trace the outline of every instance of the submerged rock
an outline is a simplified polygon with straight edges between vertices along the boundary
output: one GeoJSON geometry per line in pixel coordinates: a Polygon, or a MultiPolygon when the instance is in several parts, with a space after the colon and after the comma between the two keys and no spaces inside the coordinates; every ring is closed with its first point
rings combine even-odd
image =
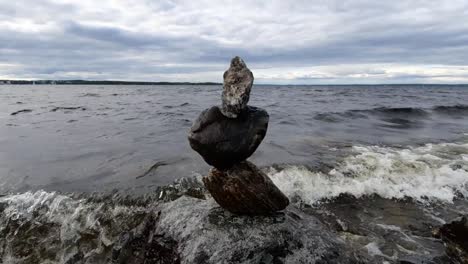
{"type": "Polygon", "coordinates": [[[4,203],[5,209],[0,215],[0,263],[17,264],[44,263],[59,263],[63,264],[80,263],[126,263],[130,264],[145,263],[184,263],[191,264],[242,263],[247,264],[274,263],[356,263],[355,253],[334,233],[330,231],[314,217],[306,215],[293,206],[283,213],[271,216],[236,216],[218,207],[213,199],[203,200],[184,196],[174,201],[166,203],[151,202],[143,206],[122,203],[117,199],[106,198],[101,201],[95,201],[94,196],[78,198],[41,191],[36,193],[14,195],[0,200],[0,204],[4,203]]]}
{"type": "Polygon", "coordinates": [[[265,136],[268,127],[269,115],[265,110],[254,107],[248,107],[235,118],[228,118],[221,113],[219,107],[214,106],[204,111],[203,111],[193,125],[191,129],[188,137],[191,147],[201,155],[207,163],[219,169],[226,169],[246,159],[252,155],[259,145],[265,136]]]}
{"type": "MultiPolygon", "coordinates": [[[[160,192],[155,192],[139,197],[131,197],[108,193],[61,194],[39,191],[0,196],[0,262],[12,264],[49,263],[198,263],[208,264],[215,263],[271,264],[288,263],[429,263],[437,264],[448,263],[465,263],[454,257],[448,258],[444,246],[449,241],[445,234],[450,233],[459,238],[451,240],[464,244],[465,231],[459,232],[458,226],[464,229],[466,221],[460,218],[442,228],[449,228],[450,232],[443,231],[442,240],[431,238],[430,226],[439,222],[425,207],[406,201],[373,197],[354,198],[350,195],[312,207],[304,206],[289,206],[283,212],[265,216],[239,216],[222,209],[210,198],[204,200],[186,196],[169,196],[162,202],[160,192]]],[[[197,181],[193,188],[198,188],[202,184],[197,181]]]]}
{"type": "Polygon", "coordinates": [[[223,74],[224,82],[222,97],[222,105],[221,112],[227,117],[232,118],[236,118],[241,111],[246,108],[247,104],[249,100],[250,93],[254,78],[252,73],[241,58],[236,56],[231,60],[231,64],[229,69],[223,74]]]}
{"type": "Polygon", "coordinates": [[[306,215],[294,208],[289,208],[285,213],[269,216],[236,216],[219,208],[212,200],[206,201],[186,197],[182,197],[161,207],[161,212],[155,233],[159,234],[164,233],[166,237],[178,242],[178,250],[182,263],[295,263],[360,263],[360,255],[347,249],[345,243],[314,217],[306,215]]]}
{"type": "Polygon", "coordinates": [[[164,235],[155,233],[153,229],[157,220],[157,215],[149,213],[142,221],[140,225],[129,231],[121,234],[116,241],[109,241],[109,247],[112,246],[112,250],[110,254],[112,257],[112,263],[126,263],[130,264],[147,263],[166,263],[177,264],[181,263],[180,257],[177,251],[177,242],[170,238],[164,236],[164,235]]]}
{"type": "Polygon", "coordinates": [[[268,176],[259,169],[252,163],[244,161],[225,171],[221,171],[215,168],[211,170],[209,175],[203,178],[204,184],[218,204],[233,213],[257,215],[262,214],[270,214],[285,209],[289,203],[289,199],[277,188],[268,176]]]}

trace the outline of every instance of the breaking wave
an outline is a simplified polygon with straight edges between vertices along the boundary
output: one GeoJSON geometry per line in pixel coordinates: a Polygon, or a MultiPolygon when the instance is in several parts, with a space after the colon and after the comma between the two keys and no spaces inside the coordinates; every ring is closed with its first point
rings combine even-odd
{"type": "Polygon", "coordinates": [[[369,109],[357,110],[350,110],[343,112],[338,112],[318,113],[314,118],[321,121],[328,122],[338,122],[343,119],[348,119],[367,118],[370,116],[374,116],[386,119],[391,118],[398,118],[410,120],[416,120],[429,117],[433,114],[438,114],[452,116],[456,117],[468,114],[468,105],[453,105],[449,106],[437,106],[428,109],[424,108],[406,107],[399,107],[393,108],[385,107],[381,107],[369,109]]]}
{"type": "Polygon", "coordinates": [[[457,144],[453,143],[443,143],[439,144],[429,144],[418,147],[399,148],[372,146],[354,146],[352,150],[354,154],[346,157],[338,166],[332,169],[327,173],[311,171],[304,167],[298,166],[290,166],[282,170],[269,169],[269,175],[279,187],[283,191],[290,197],[295,197],[307,203],[313,204],[326,199],[332,199],[342,194],[350,194],[356,197],[376,194],[384,198],[395,199],[411,198],[420,202],[436,201],[451,202],[458,196],[468,197],[468,143],[457,144]]]}
{"type": "Polygon", "coordinates": [[[154,225],[159,216],[158,205],[174,200],[184,195],[204,199],[204,193],[200,190],[201,182],[196,178],[178,180],[173,184],[160,188],[151,194],[135,197],[124,195],[120,193],[66,194],[55,192],[38,191],[0,196],[0,263],[144,263],[181,263],[175,251],[175,242],[168,238],[154,234],[154,225]]]}
{"type": "MultiPolygon", "coordinates": [[[[180,179],[171,185],[162,187],[149,195],[133,197],[117,193],[99,194],[66,194],[42,191],[30,192],[0,196],[0,263],[142,263],[148,259],[157,263],[218,263],[223,260],[242,258],[247,263],[259,261],[247,261],[253,256],[260,259],[265,252],[276,252],[276,238],[291,233],[279,247],[289,250],[284,256],[268,255],[268,258],[310,258],[316,255],[288,243],[293,239],[297,239],[313,252],[321,251],[324,258],[333,258],[327,254],[336,242],[328,231],[315,224],[315,218],[301,219],[309,233],[303,233],[302,227],[294,225],[303,217],[307,217],[293,206],[289,210],[295,212],[296,216],[280,216],[265,222],[266,219],[234,218],[217,209],[212,199],[205,200],[206,193],[199,177],[180,179]],[[199,199],[178,198],[182,196],[191,196],[199,199]],[[233,236],[236,246],[231,248],[233,236]],[[207,256],[206,252],[218,252],[207,256]],[[205,236],[211,239],[197,239],[205,236]],[[258,235],[248,235],[257,231],[258,235]],[[247,232],[238,232],[239,228],[247,232]],[[248,243],[244,243],[245,239],[250,239],[248,243]]],[[[347,156],[336,166],[328,172],[312,171],[302,166],[291,166],[281,169],[267,168],[268,173],[278,187],[294,201],[307,203],[312,205],[331,200],[343,194],[349,194],[358,197],[377,195],[389,199],[402,199],[409,198],[424,203],[440,201],[450,203],[458,197],[468,197],[468,143],[442,143],[403,148],[374,146],[353,146],[351,155],[347,156]]],[[[308,259],[306,263],[315,263],[308,259]]]]}

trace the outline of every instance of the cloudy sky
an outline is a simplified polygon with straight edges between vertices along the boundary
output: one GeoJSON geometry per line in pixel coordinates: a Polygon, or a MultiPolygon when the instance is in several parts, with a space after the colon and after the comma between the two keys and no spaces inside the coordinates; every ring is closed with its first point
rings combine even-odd
{"type": "Polygon", "coordinates": [[[6,0],[0,2],[0,79],[99,79],[150,81],[222,81],[222,73],[227,68],[230,58],[236,55],[242,56],[253,72],[258,83],[322,84],[339,83],[468,83],[468,0],[410,1],[342,0],[331,1],[323,0],[286,1],[282,0],[261,1],[257,0],[248,1],[138,0],[6,0]]]}

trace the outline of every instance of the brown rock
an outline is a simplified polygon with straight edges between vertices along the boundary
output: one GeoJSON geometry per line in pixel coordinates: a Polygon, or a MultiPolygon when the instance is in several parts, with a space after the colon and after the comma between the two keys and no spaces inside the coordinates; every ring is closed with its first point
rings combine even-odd
{"type": "Polygon", "coordinates": [[[249,161],[243,161],[224,171],[214,168],[210,171],[209,175],[203,178],[204,184],[218,204],[230,212],[238,214],[248,214],[252,215],[269,214],[285,209],[289,202],[288,198],[276,187],[269,177],[249,161]]]}

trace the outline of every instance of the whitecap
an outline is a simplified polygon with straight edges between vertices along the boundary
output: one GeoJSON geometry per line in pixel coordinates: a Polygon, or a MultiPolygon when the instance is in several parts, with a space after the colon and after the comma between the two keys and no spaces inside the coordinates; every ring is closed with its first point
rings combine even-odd
{"type": "Polygon", "coordinates": [[[353,154],[345,158],[338,166],[326,173],[312,171],[302,166],[291,166],[279,171],[270,168],[268,173],[277,186],[290,197],[300,197],[304,202],[312,204],[336,197],[342,194],[350,194],[358,198],[363,196],[375,194],[388,199],[396,198],[400,199],[408,197],[421,202],[435,201],[451,202],[460,194],[468,198],[468,144],[443,143],[439,144],[429,144],[419,147],[398,148],[392,147],[368,146],[353,146],[353,154]]]}

